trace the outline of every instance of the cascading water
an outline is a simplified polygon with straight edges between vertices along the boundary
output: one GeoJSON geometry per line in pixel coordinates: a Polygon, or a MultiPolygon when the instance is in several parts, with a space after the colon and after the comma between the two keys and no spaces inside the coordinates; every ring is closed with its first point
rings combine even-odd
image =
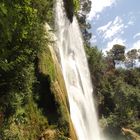
{"type": "Polygon", "coordinates": [[[83,42],[78,23],[75,16],[74,18],[73,16],[73,21],[72,23],[67,19],[64,6],[63,5],[63,0],[56,0],[56,5],[55,9],[56,15],[56,20],[55,18],[56,26],[57,48],[57,53],[58,53],[63,75],[65,81],[66,87],[68,93],[68,97],[70,106],[70,113],[71,117],[78,139],[79,140],[100,140],[99,128],[94,104],[93,99],[93,90],[91,82],[90,77],[88,66],[85,53],[83,46],[83,42]]]}

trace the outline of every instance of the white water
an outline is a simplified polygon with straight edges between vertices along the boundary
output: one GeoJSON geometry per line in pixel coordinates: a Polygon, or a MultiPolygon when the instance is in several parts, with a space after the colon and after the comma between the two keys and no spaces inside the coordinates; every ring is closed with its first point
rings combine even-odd
{"type": "Polygon", "coordinates": [[[57,47],[57,52],[59,56],[61,66],[68,94],[68,96],[70,107],[70,113],[71,117],[78,139],[79,140],[100,140],[99,128],[93,99],[93,90],[91,82],[90,77],[88,66],[85,53],[83,46],[83,42],[79,27],[79,26],[75,17],[73,17],[73,21],[71,24],[68,19],[67,19],[62,0],[57,0],[55,9],[56,15],[56,21],[55,19],[56,25],[57,47]]]}

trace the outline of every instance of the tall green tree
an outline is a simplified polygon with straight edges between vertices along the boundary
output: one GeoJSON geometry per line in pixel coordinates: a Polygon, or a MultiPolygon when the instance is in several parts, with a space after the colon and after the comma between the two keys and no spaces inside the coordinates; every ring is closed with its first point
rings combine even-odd
{"type": "Polygon", "coordinates": [[[108,57],[112,59],[115,65],[115,60],[120,61],[124,61],[125,59],[125,46],[117,44],[115,44],[115,46],[114,44],[112,48],[108,53],[107,51],[108,57]]]}
{"type": "Polygon", "coordinates": [[[137,49],[133,49],[127,52],[127,57],[129,61],[129,63],[130,61],[133,67],[134,63],[134,62],[137,58],[138,60],[138,50],[137,49]]]}
{"type": "Polygon", "coordinates": [[[87,20],[87,16],[91,9],[91,1],[89,0],[80,0],[80,4],[79,8],[80,6],[78,13],[77,11],[77,16],[79,23],[80,27],[84,40],[85,44],[89,45],[90,44],[90,40],[92,36],[92,35],[89,31],[89,30],[91,27],[91,25],[87,22],[86,18],[87,20]]]}

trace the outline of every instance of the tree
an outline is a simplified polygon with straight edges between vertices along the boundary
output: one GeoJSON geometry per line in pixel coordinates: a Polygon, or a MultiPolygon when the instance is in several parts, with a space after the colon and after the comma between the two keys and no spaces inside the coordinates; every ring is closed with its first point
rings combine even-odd
{"type": "Polygon", "coordinates": [[[80,7],[78,13],[77,11],[77,16],[79,23],[80,27],[84,40],[85,44],[88,44],[89,46],[90,42],[91,41],[89,41],[92,35],[89,31],[89,30],[91,27],[91,25],[87,22],[86,17],[87,19],[87,14],[90,12],[91,8],[91,1],[89,0],[80,0],[80,7]]]}
{"type": "Polygon", "coordinates": [[[125,46],[117,44],[115,44],[115,46],[114,44],[112,48],[108,53],[107,51],[108,57],[109,58],[111,58],[114,64],[115,67],[115,63],[116,59],[118,61],[124,61],[125,59],[125,46]]]}
{"type": "Polygon", "coordinates": [[[91,1],[89,0],[80,0],[81,4],[81,9],[83,14],[86,15],[90,12],[91,8],[91,1]]]}
{"type": "MultiPolygon", "coordinates": [[[[36,82],[37,83],[35,75],[35,68],[37,67],[35,63],[35,59],[37,58],[39,52],[44,49],[47,45],[46,33],[44,29],[44,24],[46,20],[51,19],[52,16],[50,10],[53,11],[50,5],[51,5],[52,1],[49,2],[45,0],[34,1],[32,0],[24,0],[20,1],[14,0],[8,0],[6,1],[2,0],[0,3],[0,112],[4,117],[3,122],[0,127],[0,139],[36,139],[37,135],[39,135],[40,131],[37,127],[42,127],[41,122],[42,124],[43,120],[37,121],[39,117],[34,116],[40,111],[37,106],[33,98],[38,98],[34,91],[36,82]],[[34,125],[32,130],[32,120],[36,121],[36,126],[34,125]],[[26,133],[26,136],[22,138],[21,134],[26,133]],[[30,130],[25,126],[27,122],[30,130]],[[28,130],[26,131],[22,131],[24,127],[28,130]],[[33,133],[33,137],[29,134],[33,133]],[[13,123],[15,129],[13,129],[13,123]],[[32,109],[34,110],[32,113],[32,109]],[[27,113],[30,112],[30,114],[27,113]]],[[[47,121],[45,118],[45,122],[47,121]]]]}
{"type": "Polygon", "coordinates": [[[123,61],[125,58],[125,47],[121,45],[115,44],[108,54],[107,58],[108,60],[107,61],[104,57],[101,52],[100,53],[96,47],[91,47],[87,45],[86,48],[87,56],[92,80],[94,88],[94,94],[97,100],[98,111],[101,124],[105,131],[111,135],[113,135],[110,137],[118,136],[119,138],[123,136],[121,131],[122,127],[128,128],[133,130],[139,134],[140,132],[140,122],[139,120],[140,116],[140,112],[139,108],[140,104],[140,94],[139,96],[140,90],[139,86],[140,84],[140,70],[139,68],[129,69],[116,69],[111,66],[112,65],[110,61],[111,59],[114,63],[116,61],[114,60],[123,61]]]}
{"type": "Polygon", "coordinates": [[[133,49],[127,52],[127,57],[129,61],[132,65],[133,68],[134,65],[135,58],[136,60],[138,57],[138,50],[137,49],[133,49]]]}
{"type": "Polygon", "coordinates": [[[137,49],[133,49],[127,52],[127,57],[130,59],[137,59],[138,55],[138,50],[137,49]]]}
{"type": "Polygon", "coordinates": [[[138,59],[140,62],[140,49],[138,49],[138,59]]]}

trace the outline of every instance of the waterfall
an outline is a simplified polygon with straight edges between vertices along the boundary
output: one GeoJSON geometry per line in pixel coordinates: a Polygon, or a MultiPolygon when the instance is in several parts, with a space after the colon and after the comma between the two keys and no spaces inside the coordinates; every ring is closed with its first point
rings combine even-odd
{"type": "Polygon", "coordinates": [[[78,138],[78,140],[100,140],[99,128],[97,120],[97,116],[96,114],[95,107],[93,99],[93,90],[88,67],[86,56],[83,45],[83,42],[81,34],[77,20],[75,16],[73,18],[73,22],[71,23],[66,16],[65,9],[63,4],[63,0],[56,0],[56,4],[55,11],[56,15],[55,19],[56,29],[57,45],[56,49],[58,57],[62,70],[63,76],[65,81],[70,107],[70,113],[73,124],[78,138]]]}

